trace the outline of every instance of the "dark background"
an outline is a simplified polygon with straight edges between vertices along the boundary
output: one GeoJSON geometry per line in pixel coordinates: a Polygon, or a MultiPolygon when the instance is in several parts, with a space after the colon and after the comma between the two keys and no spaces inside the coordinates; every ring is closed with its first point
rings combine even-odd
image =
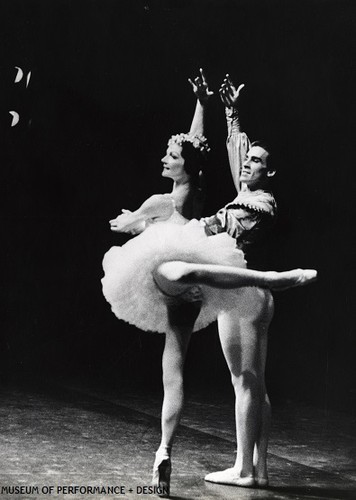
{"type": "MultiPolygon", "coordinates": [[[[320,276],[317,285],[276,294],[276,314],[271,329],[267,378],[272,400],[301,400],[326,408],[355,411],[354,225],[355,145],[355,9],[353,0],[266,1],[240,0],[175,1],[107,0],[7,0],[0,4],[1,205],[2,325],[0,372],[4,385],[24,380],[45,380],[154,390],[160,387],[160,357],[164,337],[140,331],[116,320],[101,294],[101,258],[110,246],[126,242],[126,237],[109,233],[108,223],[123,207],[133,209],[151,193],[170,191],[170,181],[161,178],[161,160],[170,134],[188,130],[195,103],[187,78],[203,67],[215,93],[227,71],[236,82],[246,83],[241,100],[241,123],[252,139],[267,138],[277,147],[276,161],[279,171],[274,190],[279,204],[279,219],[275,230],[251,261],[260,269],[317,268],[320,276]],[[15,65],[32,72],[28,89],[24,80],[14,85],[15,65]],[[20,113],[20,124],[10,128],[10,109],[20,113]]],[[[194,336],[187,362],[187,387],[203,391],[222,390],[230,385],[219,344],[215,325],[194,336]]],[[[208,216],[234,197],[225,150],[225,123],[223,109],[216,95],[209,110],[207,134],[213,150],[207,174],[209,199],[204,213],[208,216]]]]}

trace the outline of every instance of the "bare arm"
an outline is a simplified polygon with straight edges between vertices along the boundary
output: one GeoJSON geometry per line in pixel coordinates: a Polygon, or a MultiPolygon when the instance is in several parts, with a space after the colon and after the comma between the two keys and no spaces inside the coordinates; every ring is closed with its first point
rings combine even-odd
{"type": "Polygon", "coordinates": [[[230,168],[236,190],[240,191],[240,173],[243,162],[250,145],[247,135],[241,131],[238,113],[238,101],[240,92],[244,86],[242,83],[237,89],[227,74],[219,91],[219,93],[222,101],[225,106],[228,133],[227,138],[227,149],[229,160],[230,168]]]}
{"type": "Polygon", "coordinates": [[[189,79],[188,80],[192,86],[193,91],[197,98],[196,106],[192,122],[190,129],[189,134],[194,135],[204,135],[204,123],[206,106],[209,99],[213,92],[209,90],[208,84],[207,82],[202,68],[200,68],[200,75],[193,80],[189,79]]]}
{"type": "Polygon", "coordinates": [[[132,212],[126,210],[116,218],[109,221],[111,230],[115,232],[123,232],[128,233],[133,232],[147,221],[150,220],[166,220],[174,213],[174,201],[172,197],[166,193],[162,195],[154,195],[147,199],[136,211],[132,212]]]}

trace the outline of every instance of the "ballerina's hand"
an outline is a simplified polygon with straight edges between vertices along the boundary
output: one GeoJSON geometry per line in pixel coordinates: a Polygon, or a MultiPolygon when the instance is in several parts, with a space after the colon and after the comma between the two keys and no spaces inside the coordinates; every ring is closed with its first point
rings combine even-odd
{"type": "Polygon", "coordinates": [[[239,99],[240,91],[244,88],[245,84],[240,84],[238,88],[236,88],[229,75],[227,74],[219,90],[220,97],[223,103],[227,107],[236,107],[239,99]]]}
{"type": "Polygon", "coordinates": [[[115,219],[109,221],[110,225],[110,229],[115,232],[122,232],[126,233],[137,234],[137,232],[140,232],[138,226],[143,222],[137,219],[136,215],[130,211],[124,209],[122,214],[115,219]]]}
{"type": "Polygon", "coordinates": [[[144,229],[143,225],[146,221],[151,220],[158,221],[167,220],[174,213],[174,202],[171,196],[167,194],[161,195],[153,195],[144,202],[139,209],[134,212],[124,209],[122,214],[115,219],[110,220],[111,231],[129,233],[137,230],[140,232],[144,229]]]}
{"type": "MultiPolygon", "coordinates": [[[[130,229],[126,231],[124,232],[126,232],[134,236],[135,236],[142,233],[146,228],[146,222],[141,220],[137,222],[135,226],[134,226],[130,229]]],[[[127,209],[122,209],[122,213],[125,214],[132,214],[133,212],[127,209]]]]}
{"type": "Polygon", "coordinates": [[[209,90],[209,87],[202,68],[200,68],[200,75],[193,80],[195,81],[193,81],[189,78],[188,80],[192,86],[194,94],[195,94],[198,100],[202,103],[206,102],[214,93],[214,92],[209,90]]]}

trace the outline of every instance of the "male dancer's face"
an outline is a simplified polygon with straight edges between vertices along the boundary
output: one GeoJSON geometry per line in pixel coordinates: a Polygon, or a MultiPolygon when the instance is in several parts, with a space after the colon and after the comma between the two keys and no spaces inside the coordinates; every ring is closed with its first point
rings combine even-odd
{"type": "Polygon", "coordinates": [[[269,170],[267,165],[268,151],[257,145],[250,148],[243,163],[240,175],[240,181],[247,186],[250,190],[254,190],[266,187],[269,179],[274,173],[273,171],[269,170]]]}

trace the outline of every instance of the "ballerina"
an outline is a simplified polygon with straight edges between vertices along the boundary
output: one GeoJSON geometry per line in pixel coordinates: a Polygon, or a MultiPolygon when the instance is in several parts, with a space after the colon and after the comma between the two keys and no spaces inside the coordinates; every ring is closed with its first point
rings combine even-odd
{"type": "Polygon", "coordinates": [[[113,231],[141,233],[121,247],[114,247],[105,255],[104,264],[103,292],[117,317],[135,325],[144,330],[165,333],[165,346],[162,360],[164,395],[162,410],[162,437],[154,465],[153,482],[165,495],[169,495],[169,487],[171,467],[171,450],[183,406],[183,365],[192,332],[203,328],[213,321],[224,311],[236,307],[236,301],[243,307],[242,314],[247,315],[257,302],[270,294],[266,288],[244,288],[248,286],[255,286],[283,288],[309,282],[315,279],[315,272],[298,270],[286,273],[260,272],[247,269],[243,253],[237,249],[235,240],[226,233],[207,237],[205,221],[188,221],[194,214],[194,210],[190,210],[190,217],[183,217],[184,207],[190,195],[190,207],[195,207],[196,217],[202,197],[201,190],[197,186],[197,176],[187,172],[187,165],[191,171],[199,174],[204,156],[208,150],[206,139],[201,135],[204,111],[207,97],[213,93],[209,91],[203,72],[192,83],[198,99],[190,133],[171,136],[166,154],[162,160],[165,175],[174,179],[173,189],[170,194],[152,196],[135,212],[127,211],[109,222],[113,231]],[[186,150],[190,151],[189,159],[193,159],[194,169],[189,162],[186,150]]]}
{"type": "MultiPolygon", "coordinates": [[[[156,330],[166,334],[162,362],[164,396],[163,397],[161,424],[162,432],[161,443],[157,451],[153,469],[153,484],[161,489],[163,493],[169,495],[170,467],[171,450],[183,406],[183,367],[189,342],[196,318],[199,314],[201,302],[199,289],[178,298],[164,297],[164,300],[153,300],[148,304],[146,303],[158,290],[146,265],[149,261],[149,257],[143,253],[151,248],[151,260],[156,258],[156,249],[151,247],[155,241],[154,229],[161,218],[165,218],[164,208],[161,204],[162,213],[143,214],[140,220],[132,220],[132,224],[126,226],[126,232],[139,235],[121,248],[113,248],[106,255],[104,259],[105,276],[103,280],[103,292],[111,304],[115,314],[145,330],[156,330]],[[140,274],[142,280],[149,288],[145,289],[134,280],[137,271],[148,271],[140,274]],[[133,301],[138,292],[142,292],[137,301],[143,314],[137,314],[133,301]],[[118,286],[123,277],[121,270],[127,278],[125,289],[118,286]],[[132,258],[141,256],[140,264],[136,266],[132,258]],[[120,259],[124,266],[120,268],[120,259]],[[135,247],[131,253],[131,245],[135,247]]],[[[200,217],[204,201],[204,192],[202,179],[203,171],[209,149],[204,133],[203,125],[206,106],[212,93],[209,89],[202,69],[199,76],[190,82],[197,97],[196,107],[189,133],[174,135],[169,141],[166,152],[161,161],[163,166],[162,176],[173,179],[173,189],[164,199],[168,204],[170,221],[177,229],[190,219],[200,217]],[[172,213],[173,202],[176,209],[172,213]]],[[[129,210],[123,210],[123,217],[128,221],[132,216],[129,210]]],[[[119,230],[115,221],[111,221],[111,230],[119,230]]]]}

